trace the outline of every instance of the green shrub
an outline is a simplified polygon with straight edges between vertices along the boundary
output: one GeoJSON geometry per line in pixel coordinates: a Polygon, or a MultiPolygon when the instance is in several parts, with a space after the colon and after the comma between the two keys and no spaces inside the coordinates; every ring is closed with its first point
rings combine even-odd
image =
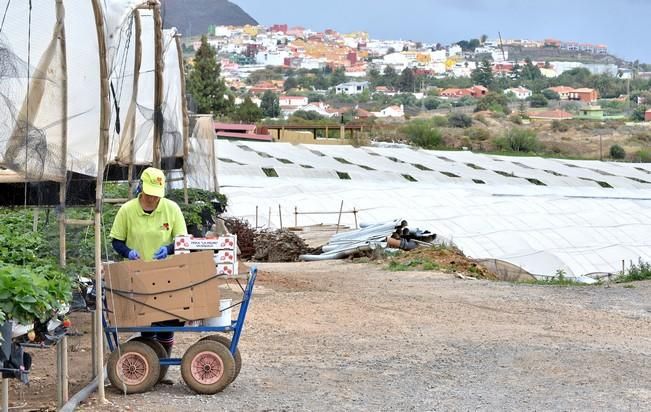
{"type": "Polygon", "coordinates": [[[560,100],[560,95],[552,90],[548,89],[546,89],[542,91],[542,95],[548,100],[560,100]]]}
{"type": "Polygon", "coordinates": [[[643,280],[651,279],[651,263],[642,261],[640,258],[637,265],[631,262],[631,267],[627,270],[625,274],[617,279],[618,284],[619,283],[643,280]]]}
{"type": "Polygon", "coordinates": [[[442,145],[443,139],[440,131],[429,122],[421,120],[416,120],[408,123],[403,129],[404,132],[413,145],[427,149],[432,149],[440,147],[442,145]]]}
{"type": "Polygon", "coordinates": [[[474,141],[485,141],[491,139],[491,134],[489,130],[485,128],[479,127],[472,127],[465,130],[464,134],[474,141]]]}
{"type": "Polygon", "coordinates": [[[448,116],[447,120],[450,127],[461,128],[467,128],[472,126],[472,119],[469,115],[462,113],[453,113],[448,116]]]}
{"type": "Polygon", "coordinates": [[[490,92],[480,99],[475,109],[475,112],[488,110],[489,111],[498,113],[509,114],[511,111],[508,105],[508,98],[502,93],[490,92]]]}
{"type": "Polygon", "coordinates": [[[610,157],[613,159],[625,159],[626,155],[626,153],[623,147],[617,144],[615,144],[610,147],[610,157]]]}
{"type": "Polygon", "coordinates": [[[634,156],[634,160],[640,162],[647,163],[651,162],[651,151],[647,149],[643,149],[638,151],[637,151],[634,156]]]}
{"type": "Polygon", "coordinates": [[[524,124],[523,123],[522,118],[521,116],[517,114],[514,114],[509,116],[509,121],[510,121],[515,124],[520,125],[524,124]]]}
{"type": "Polygon", "coordinates": [[[537,152],[541,146],[539,141],[534,131],[521,128],[513,128],[508,130],[504,136],[495,140],[495,145],[501,150],[517,152],[537,152]]]}
{"type": "Polygon", "coordinates": [[[533,94],[527,99],[529,102],[531,107],[538,108],[543,107],[547,107],[548,105],[548,99],[542,94],[533,94]]]}
{"type": "Polygon", "coordinates": [[[433,126],[436,127],[448,127],[449,123],[447,117],[441,116],[433,116],[431,120],[433,126]]]}
{"type": "Polygon", "coordinates": [[[441,103],[440,99],[439,99],[435,97],[428,97],[424,99],[423,103],[424,107],[428,110],[433,110],[438,108],[441,103]]]}

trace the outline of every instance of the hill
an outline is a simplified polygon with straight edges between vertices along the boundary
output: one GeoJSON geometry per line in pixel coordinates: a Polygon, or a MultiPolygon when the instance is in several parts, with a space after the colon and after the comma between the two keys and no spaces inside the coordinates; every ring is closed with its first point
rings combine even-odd
{"type": "Polygon", "coordinates": [[[227,0],[161,0],[164,28],[176,27],[183,36],[189,36],[200,35],[206,33],[210,25],[237,25],[239,26],[248,24],[257,25],[257,21],[235,4],[227,0]]]}

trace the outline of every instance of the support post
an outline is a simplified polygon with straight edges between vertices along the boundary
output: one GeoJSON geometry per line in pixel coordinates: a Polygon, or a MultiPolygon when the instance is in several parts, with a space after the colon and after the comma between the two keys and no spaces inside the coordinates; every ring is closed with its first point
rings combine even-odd
{"type": "Polygon", "coordinates": [[[153,166],[157,168],[161,168],[161,151],[163,127],[163,115],[162,111],[163,91],[163,52],[162,21],[160,4],[153,5],[154,27],[155,48],[154,87],[154,125],[153,148],[153,166]]]}
{"type": "Polygon", "coordinates": [[[280,229],[284,228],[283,227],[282,218],[282,213],[281,206],[279,203],[278,207],[279,213],[279,217],[280,229]]]}
{"type": "Polygon", "coordinates": [[[2,412],[8,412],[9,410],[9,379],[3,378],[2,381],[2,412]]]}
{"type": "Polygon", "coordinates": [[[96,22],[96,28],[100,58],[100,78],[101,98],[99,131],[100,131],[97,169],[95,215],[94,217],[95,223],[94,231],[95,235],[95,273],[96,297],[95,326],[96,341],[94,347],[94,356],[96,364],[96,374],[99,383],[97,393],[98,404],[102,406],[105,402],[103,358],[102,319],[102,311],[103,299],[101,286],[102,282],[101,244],[102,238],[101,221],[103,190],[103,177],[109,138],[108,134],[110,123],[109,79],[104,21],[100,0],[92,0],[92,4],[96,22]]]}
{"type": "Polygon", "coordinates": [[[295,222],[294,227],[298,227],[297,221],[298,213],[297,208],[295,205],[294,212],[295,219],[294,224],[295,222]]]}
{"type": "Polygon", "coordinates": [[[338,220],[336,229],[336,233],[337,235],[340,225],[341,217],[343,209],[343,199],[341,202],[340,209],[338,217],[338,220]]]}
{"type": "Polygon", "coordinates": [[[258,227],[258,217],[259,209],[258,205],[256,205],[255,222],[255,228],[257,231],[258,227]]]}
{"type": "Polygon", "coordinates": [[[354,206],[353,210],[355,226],[355,229],[358,229],[357,212],[358,212],[354,206]]]}
{"type": "Polygon", "coordinates": [[[269,207],[268,222],[268,227],[271,228],[271,207],[269,207]]]}
{"type": "Polygon", "coordinates": [[[183,178],[184,202],[187,206],[189,202],[188,191],[187,164],[189,156],[189,118],[187,106],[185,76],[183,56],[181,44],[180,35],[176,34],[175,39],[179,63],[179,68],[181,80],[181,84],[183,123],[183,168],[182,166],[183,178]]]}

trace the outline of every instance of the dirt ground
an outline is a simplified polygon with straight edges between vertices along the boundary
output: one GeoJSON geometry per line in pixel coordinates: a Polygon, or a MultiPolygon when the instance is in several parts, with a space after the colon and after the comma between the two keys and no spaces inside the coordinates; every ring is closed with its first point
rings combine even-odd
{"type": "MultiPolygon", "coordinates": [[[[385,264],[330,261],[303,263],[259,263],[261,273],[240,345],[244,365],[237,380],[222,392],[212,396],[196,396],[183,384],[178,367],[169,369],[174,385],[160,385],[146,394],[124,396],[107,386],[108,404],[99,406],[92,397],[80,410],[194,411],[199,410],[507,410],[649,410],[651,406],[651,379],[648,375],[651,365],[651,282],[640,282],[630,285],[559,287],[480,280],[461,280],[451,273],[415,271],[391,272],[385,264]]],[[[175,355],[179,356],[198,336],[178,335],[175,355]]],[[[23,393],[27,403],[37,394],[23,393]]]]}

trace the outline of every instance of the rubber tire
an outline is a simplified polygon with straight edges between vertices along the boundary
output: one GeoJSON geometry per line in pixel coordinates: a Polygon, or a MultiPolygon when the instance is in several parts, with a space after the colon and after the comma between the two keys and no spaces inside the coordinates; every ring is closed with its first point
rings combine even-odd
{"type": "Polygon", "coordinates": [[[113,387],[122,392],[128,394],[141,393],[150,390],[158,381],[160,374],[160,364],[156,352],[147,343],[131,340],[120,345],[119,350],[113,351],[109,357],[107,365],[108,377],[113,387]],[[148,367],[149,371],[144,381],[137,385],[127,385],[123,383],[118,373],[117,364],[120,357],[130,352],[134,352],[144,357],[148,367]]]}
{"type": "MultiPolygon", "coordinates": [[[[166,350],[159,341],[153,339],[140,336],[129,340],[132,341],[137,341],[142,342],[146,344],[152,348],[157,355],[159,359],[164,358],[168,358],[170,357],[166,350]]],[[[159,362],[160,373],[158,378],[157,383],[161,382],[165,377],[169,369],[169,365],[162,365],[161,366],[159,362]]]]}
{"type": "MultiPolygon", "coordinates": [[[[202,338],[201,340],[210,340],[221,343],[225,346],[230,350],[231,341],[227,336],[217,334],[213,334],[202,338]]],[[[240,352],[238,347],[234,355],[235,367],[235,374],[233,378],[233,382],[237,378],[240,372],[242,365],[242,360],[240,352]]]]}
{"type": "Polygon", "coordinates": [[[199,394],[214,394],[219,392],[226,388],[232,382],[235,371],[235,362],[233,357],[229,350],[222,344],[218,342],[210,340],[200,340],[194,344],[184,353],[181,363],[181,373],[184,381],[193,391],[199,394]],[[221,378],[216,382],[212,384],[203,384],[199,382],[192,376],[191,369],[191,364],[194,357],[200,353],[208,351],[212,352],[221,359],[223,366],[223,372],[221,378]]]}

